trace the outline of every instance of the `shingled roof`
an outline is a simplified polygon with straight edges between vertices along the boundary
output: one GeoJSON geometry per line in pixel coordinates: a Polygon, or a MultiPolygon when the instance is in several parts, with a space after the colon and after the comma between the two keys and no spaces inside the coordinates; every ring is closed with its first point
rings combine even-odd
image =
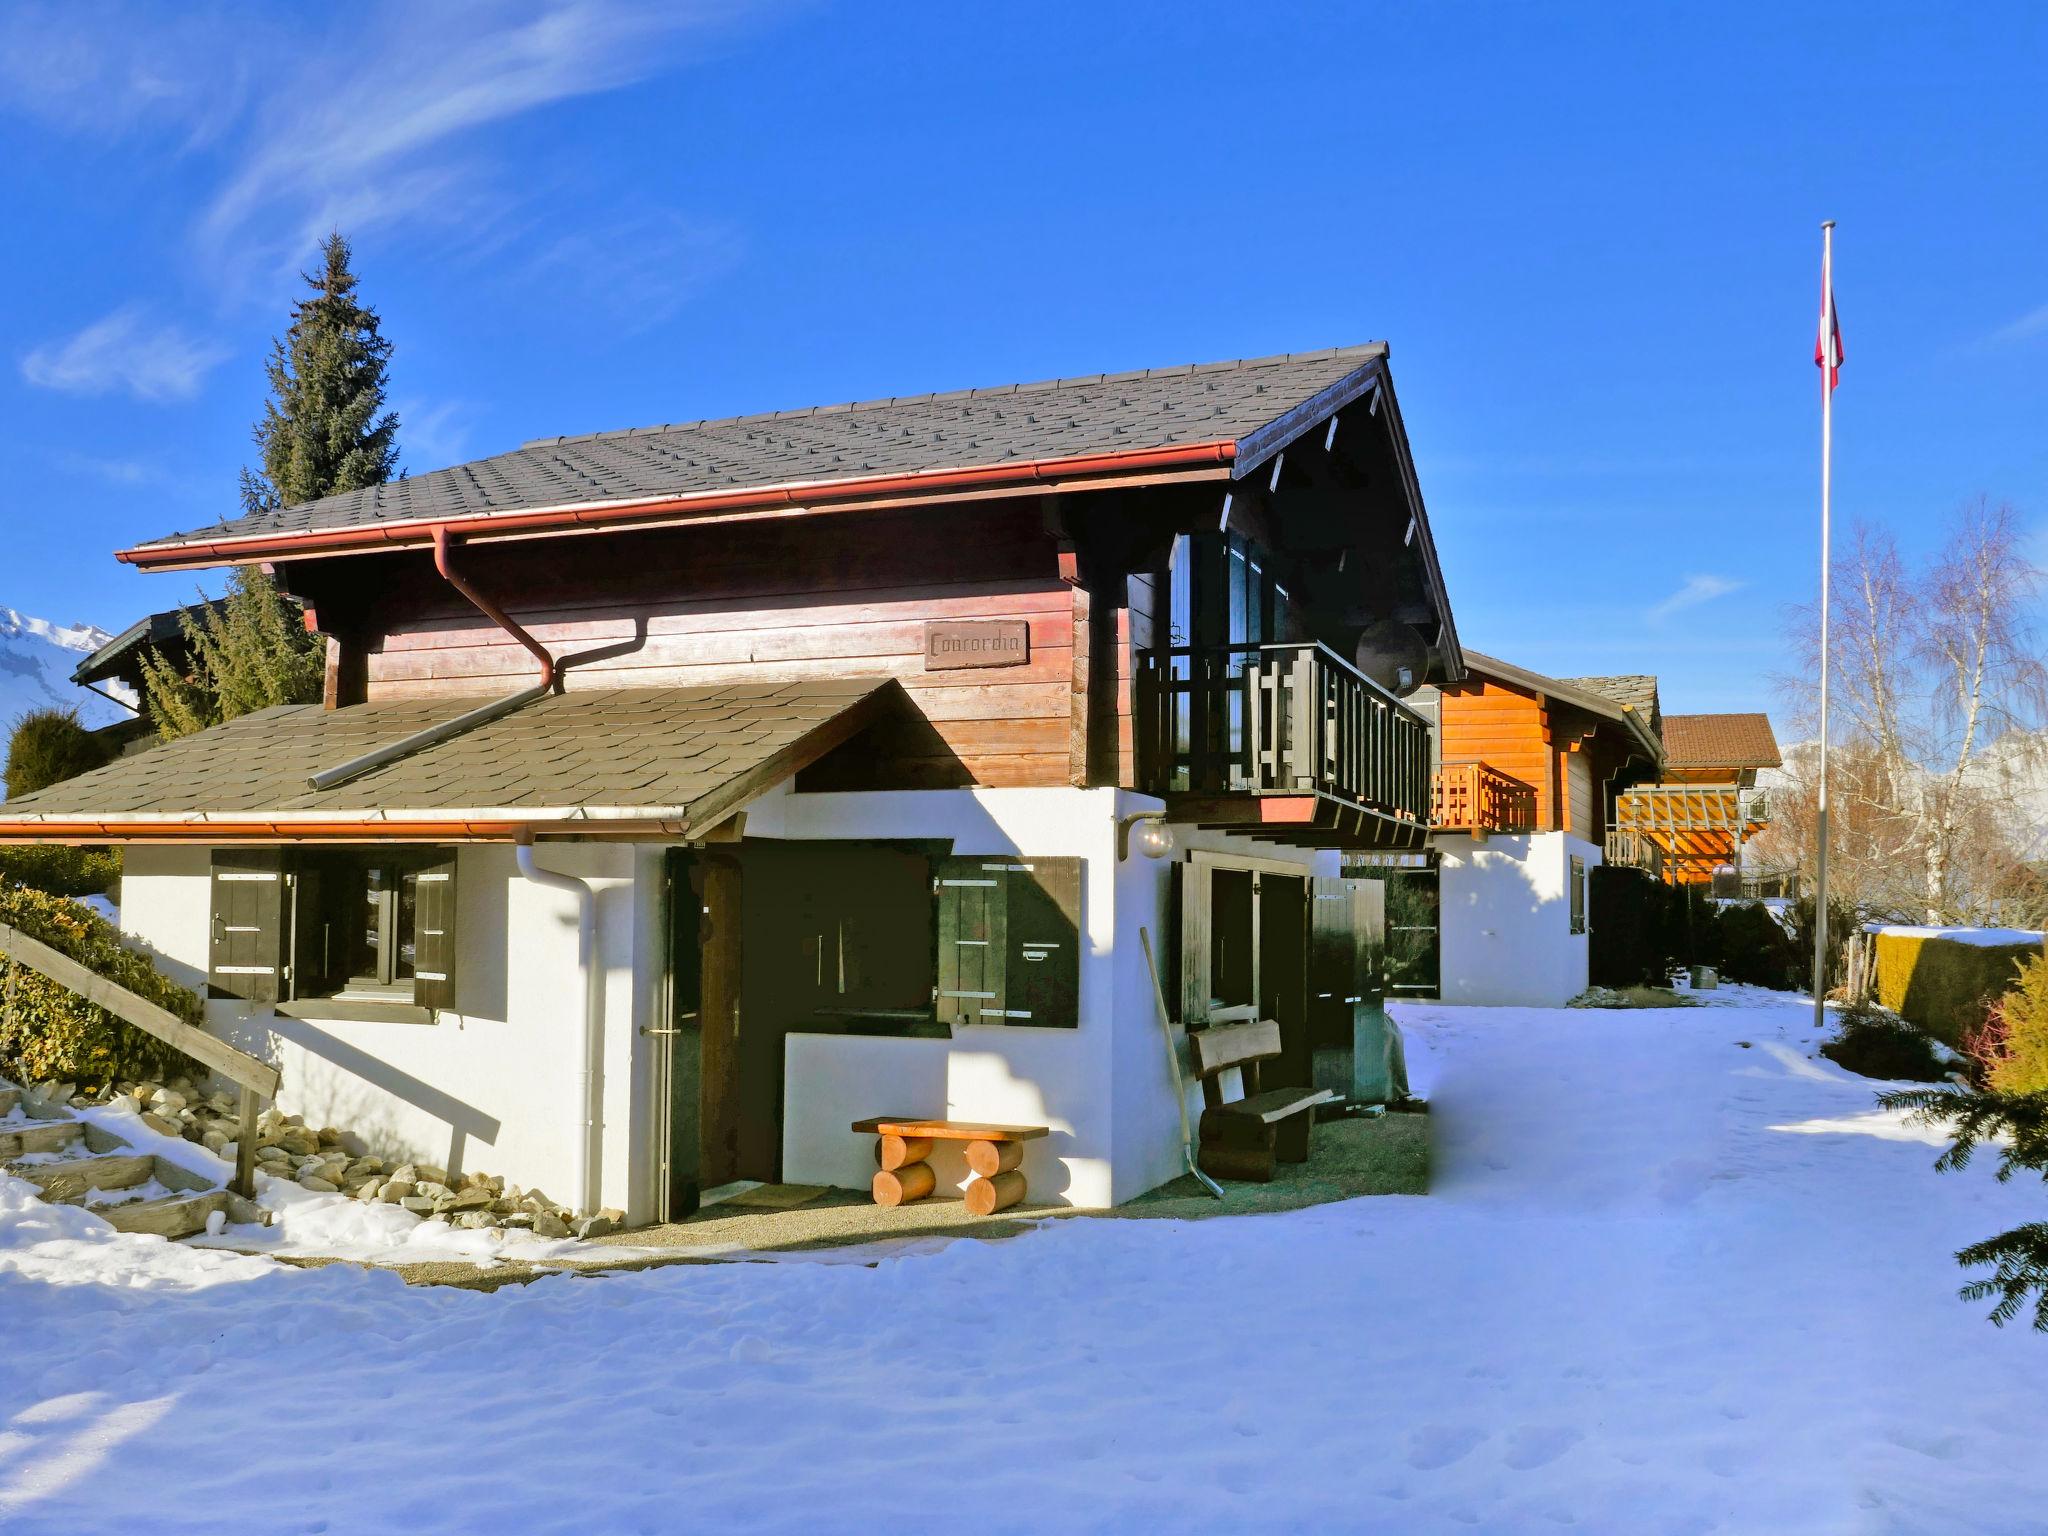
{"type": "Polygon", "coordinates": [[[1578,677],[1561,680],[1574,687],[1609,698],[1639,712],[1648,720],[1653,731],[1661,729],[1661,713],[1658,680],[1654,675],[1631,674],[1627,675],[1578,677]]]}
{"type": "Polygon", "coordinates": [[[1663,730],[1668,768],[1757,768],[1781,766],[1782,760],[1768,717],[1764,713],[1680,714],[1666,717],[1663,730]]]}
{"type": "Polygon", "coordinates": [[[868,678],[673,688],[603,689],[549,696],[324,790],[311,789],[309,776],[472,710],[478,699],[375,702],[330,711],[317,705],[284,706],[254,713],[0,805],[0,843],[63,836],[67,828],[113,828],[112,842],[155,837],[347,826],[354,836],[402,837],[415,824],[463,824],[463,835],[510,837],[523,827],[592,834],[636,822],[700,832],[892,709],[910,707],[895,680],[868,678]]]}
{"type": "Polygon", "coordinates": [[[265,511],[151,541],[121,554],[136,564],[166,563],[180,547],[415,525],[782,487],[827,488],[891,477],[1201,448],[1215,449],[1211,462],[1222,464],[1300,407],[1357,386],[1386,358],[1384,343],[1347,348],[931,394],[537,440],[513,452],[291,507],[265,511]]]}

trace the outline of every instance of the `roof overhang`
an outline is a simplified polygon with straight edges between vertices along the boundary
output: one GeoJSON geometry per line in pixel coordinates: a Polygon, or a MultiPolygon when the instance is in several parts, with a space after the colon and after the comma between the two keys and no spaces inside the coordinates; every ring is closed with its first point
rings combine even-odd
{"type": "Polygon", "coordinates": [[[1663,746],[1641,711],[1633,706],[1477,652],[1466,652],[1472,671],[1543,695],[1581,710],[1622,724],[1629,729],[1643,754],[1652,764],[1662,766],[1663,746]]]}
{"type": "Polygon", "coordinates": [[[530,537],[651,525],[786,516],[960,499],[965,495],[1079,491],[1125,484],[1227,478],[1239,446],[1234,440],[1217,440],[1113,453],[841,479],[801,481],[675,496],[567,503],[546,507],[383,522],[375,525],[212,539],[201,537],[156,541],[117,551],[117,559],[145,570],[172,570],[430,546],[438,528],[467,540],[530,537]]]}

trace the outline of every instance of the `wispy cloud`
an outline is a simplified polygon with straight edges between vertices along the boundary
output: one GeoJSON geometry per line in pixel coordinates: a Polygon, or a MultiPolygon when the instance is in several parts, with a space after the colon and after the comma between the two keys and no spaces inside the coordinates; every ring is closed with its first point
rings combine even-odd
{"type": "Polygon", "coordinates": [[[119,308],[65,340],[47,343],[28,352],[21,360],[21,374],[32,385],[71,394],[93,396],[122,392],[144,402],[161,403],[189,399],[197,393],[207,374],[229,356],[226,347],[193,337],[175,324],[151,322],[137,305],[119,308]]]}
{"type": "Polygon", "coordinates": [[[1989,347],[2009,346],[2048,336],[2048,304],[2045,304],[1988,333],[1982,344],[1989,347]]]}
{"type": "Polygon", "coordinates": [[[605,318],[611,330],[627,335],[667,321],[703,287],[738,263],[744,245],[737,232],[726,226],[692,220],[668,210],[652,210],[614,219],[599,227],[575,231],[541,247],[516,275],[605,318]]]}
{"type": "Polygon", "coordinates": [[[164,470],[156,465],[130,459],[108,457],[65,451],[56,455],[56,464],[69,473],[85,475],[119,486],[138,486],[164,483],[168,478],[164,470]]]}
{"type": "Polygon", "coordinates": [[[1679,587],[1663,600],[1647,610],[1646,616],[1652,623],[1661,623],[1680,613],[1740,590],[1746,584],[1738,580],[1711,574],[1695,574],[1687,576],[1679,587]]]}
{"type": "Polygon", "coordinates": [[[725,7],[702,4],[634,8],[604,0],[504,0],[481,8],[386,5],[360,30],[361,46],[317,50],[253,106],[238,158],[197,221],[195,236],[203,256],[287,271],[332,227],[360,233],[401,220],[475,233],[474,226],[520,200],[517,186],[493,185],[492,169],[477,156],[476,132],[547,106],[628,86],[675,64],[685,40],[725,14],[725,7]]]}
{"type": "Polygon", "coordinates": [[[427,404],[417,399],[403,399],[395,402],[393,407],[400,419],[402,443],[407,455],[407,472],[436,469],[460,462],[465,458],[469,437],[468,417],[471,411],[466,402],[456,400],[427,404]]]}

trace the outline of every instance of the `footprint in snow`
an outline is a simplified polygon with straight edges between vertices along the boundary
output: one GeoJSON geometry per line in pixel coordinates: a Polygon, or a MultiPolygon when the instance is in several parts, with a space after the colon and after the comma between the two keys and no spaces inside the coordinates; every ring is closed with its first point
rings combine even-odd
{"type": "Polygon", "coordinates": [[[1558,1459],[1584,1439],[1580,1431],[1564,1426],[1523,1425],[1512,1434],[1503,1460],[1509,1468],[1519,1471],[1529,1471],[1546,1465],[1558,1459]]]}
{"type": "Polygon", "coordinates": [[[1435,1470],[1451,1465],[1465,1457],[1487,1437],[1483,1431],[1469,1426],[1426,1426],[1409,1433],[1408,1464],[1416,1470],[1435,1470]]]}

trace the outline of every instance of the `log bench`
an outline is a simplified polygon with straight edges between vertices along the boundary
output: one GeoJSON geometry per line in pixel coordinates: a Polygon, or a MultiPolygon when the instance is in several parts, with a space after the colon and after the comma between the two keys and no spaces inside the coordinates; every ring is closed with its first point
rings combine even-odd
{"type": "Polygon", "coordinates": [[[853,1132],[875,1135],[878,1170],[872,1181],[873,1202],[891,1208],[932,1194],[936,1181],[928,1159],[937,1140],[965,1141],[966,1162],[974,1176],[963,1190],[969,1213],[984,1217],[1022,1201],[1028,1189],[1020,1167],[1025,1141],[1049,1135],[1049,1127],[986,1124],[895,1116],[878,1116],[853,1122],[853,1132]]]}
{"type": "Polygon", "coordinates": [[[1281,1055],[1281,1036],[1278,1022],[1268,1020],[1218,1025],[1187,1035],[1195,1073],[1202,1083],[1205,1106],[1199,1126],[1198,1166],[1212,1177],[1270,1183],[1279,1161],[1298,1163],[1308,1160],[1315,1107],[1338,1097],[1333,1090],[1290,1087],[1261,1091],[1260,1064],[1281,1055]],[[1239,1069],[1243,1096],[1227,1103],[1223,1098],[1222,1074],[1233,1066],[1239,1069]]]}

